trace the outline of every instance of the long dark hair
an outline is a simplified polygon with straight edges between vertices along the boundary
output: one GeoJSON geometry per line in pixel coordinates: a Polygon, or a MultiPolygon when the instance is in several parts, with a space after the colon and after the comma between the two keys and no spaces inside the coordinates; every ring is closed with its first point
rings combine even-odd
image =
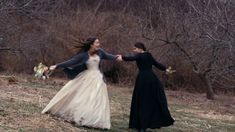
{"type": "Polygon", "coordinates": [[[145,45],[141,42],[138,42],[133,45],[136,47],[142,49],[145,51],[146,51],[146,49],[145,45]]]}
{"type": "Polygon", "coordinates": [[[79,45],[75,45],[74,48],[78,50],[78,54],[80,52],[86,52],[90,49],[91,45],[93,45],[95,41],[97,38],[95,37],[90,37],[88,38],[84,41],[79,41],[79,43],[78,41],[79,45]]]}

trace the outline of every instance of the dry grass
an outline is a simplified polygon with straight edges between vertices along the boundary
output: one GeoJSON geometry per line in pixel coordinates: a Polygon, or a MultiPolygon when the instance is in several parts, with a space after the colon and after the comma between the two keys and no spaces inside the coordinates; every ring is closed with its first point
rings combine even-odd
{"type": "MultiPolygon", "coordinates": [[[[61,131],[70,132],[97,132],[102,130],[79,127],[75,127],[69,123],[63,121],[48,115],[40,115],[41,111],[49,101],[64,84],[67,80],[57,79],[53,79],[46,81],[39,80],[23,75],[18,75],[9,81],[9,77],[0,76],[0,131],[19,132],[63,132],[61,131]]],[[[235,130],[235,106],[234,97],[220,96],[219,95],[215,101],[210,101],[206,99],[205,95],[188,93],[183,91],[167,91],[168,103],[173,116],[177,122],[173,126],[156,130],[149,130],[149,131],[172,132],[185,132],[189,131],[198,132],[204,131],[205,132],[231,132],[235,130]]],[[[112,126],[110,132],[135,131],[128,129],[129,111],[132,92],[130,88],[123,88],[111,85],[108,85],[111,110],[111,116],[112,126]]]]}

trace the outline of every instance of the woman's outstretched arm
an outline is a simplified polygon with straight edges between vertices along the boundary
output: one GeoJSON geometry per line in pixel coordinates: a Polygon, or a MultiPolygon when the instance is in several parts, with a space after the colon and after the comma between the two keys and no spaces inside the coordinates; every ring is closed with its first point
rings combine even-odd
{"type": "Polygon", "coordinates": [[[122,56],[122,59],[125,61],[136,61],[138,59],[139,55],[137,53],[136,55],[130,56],[122,56]]]}
{"type": "Polygon", "coordinates": [[[107,52],[102,49],[99,49],[99,51],[100,51],[102,55],[102,59],[111,60],[115,60],[119,57],[116,55],[114,55],[107,52]]]}
{"type": "Polygon", "coordinates": [[[166,71],[166,66],[165,66],[162,64],[156,61],[152,56],[151,54],[151,56],[153,65],[159,69],[163,71],[166,71]]]}
{"type": "Polygon", "coordinates": [[[74,56],[74,57],[66,61],[56,64],[56,68],[64,68],[72,66],[76,64],[80,63],[85,56],[85,53],[81,53],[74,56]]]}

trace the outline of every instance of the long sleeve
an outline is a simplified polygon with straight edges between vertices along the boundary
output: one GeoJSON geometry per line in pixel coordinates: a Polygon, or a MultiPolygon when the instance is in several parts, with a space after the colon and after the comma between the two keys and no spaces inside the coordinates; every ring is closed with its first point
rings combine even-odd
{"type": "Polygon", "coordinates": [[[162,64],[156,61],[152,56],[151,54],[151,56],[153,65],[159,69],[163,71],[167,70],[166,69],[166,67],[162,64]]]}
{"type": "Polygon", "coordinates": [[[81,62],[85,56],[85,54],[83,53],[81,53],[74,56],[74,57],[66,61],[56,64],[56,65],[58,68],[62,68],[69,67],[81,62]]]}
{"type": "Polygon", "coordinates": [[[122,56],[122,59],[125,61],[136,61],[138,59],[139,55],[137,53],[136,55],[130,56],[122,56]]]}
{"type": "Polygon", "coordinates": [[[107,52],[102,49],[99,49],[99,51],[100,51],[102,55],[102,59],[111,60],[116,60],[118,56],[116,55],[111,54],[107,52]]]}

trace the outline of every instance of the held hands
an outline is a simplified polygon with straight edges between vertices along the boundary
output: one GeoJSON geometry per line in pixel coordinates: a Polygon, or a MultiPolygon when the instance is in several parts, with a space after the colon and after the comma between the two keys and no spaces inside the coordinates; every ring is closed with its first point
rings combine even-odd
{"type": "Polygon", "coordinates": [[[117,61],[123,61],[122,56],[123,55],[116,55],[118,56],[117,61]]]}
{"type": "Polygon", "coordinates": [[[177,71],[175,69],[174,71],[170,65],[166,70],[166,74],[168,74],[168,75],[173,73],[177,71]]]}

